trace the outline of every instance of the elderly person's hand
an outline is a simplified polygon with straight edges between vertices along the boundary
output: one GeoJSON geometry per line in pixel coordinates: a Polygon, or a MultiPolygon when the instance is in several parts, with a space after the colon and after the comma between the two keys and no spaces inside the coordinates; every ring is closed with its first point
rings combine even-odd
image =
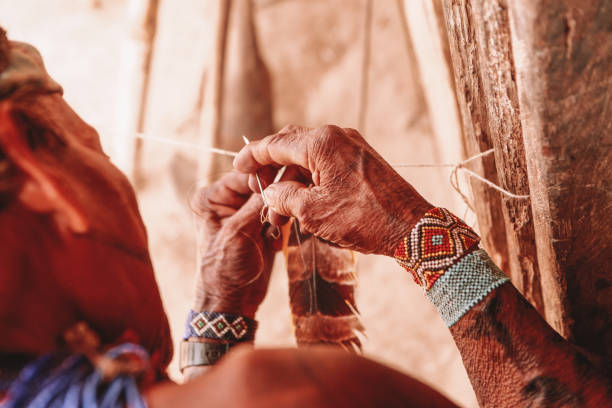
{"type": "Polygon", "coordinates": [[[252,194],[248,186],[248,176],[233,171],[213,184],[198,191],[192,200],[192,208],[196,212],[198,245],[199,267],[197,277],[195,303],[192,309],[229,313],[252,318],[266,294],[274,253],[273,240],[265,237],[266,231],[260,220],[260,214],[263,204],[260,196],[252,194]]]}
{"type": "Polygon", "coordinates": [[[250,173],[249,185],[253,191],[259,191],[253,176],[256,171],[265,187],[264,194],[271,208],[270,218],[273,223],[283,223],[283,216],[292,216],[297,218],[303,230],[336,244],[362,252],[392,255],[394,249],[413,226],[432,206],[377,153],[356,130],[329,126],[316,129],[287,126],[278,133],[244,147],[234,161],[235,168],[244,173],[250,173]],[[290,180],[271,184],[277,169],[283,165],[291,166],[288,171],[290,180]]]}

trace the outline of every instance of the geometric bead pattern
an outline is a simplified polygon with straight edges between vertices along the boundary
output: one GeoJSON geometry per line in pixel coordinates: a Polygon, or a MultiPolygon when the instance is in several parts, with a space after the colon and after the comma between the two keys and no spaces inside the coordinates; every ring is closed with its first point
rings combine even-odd
{"type": "Polygon", "coordinates": [[[492,291],[503,284],[509,281],[508,277],[495,265],[484,250],[480,249],[467,255],[445,272],[432,286],[425,294],[438,310],[442,318],[449,328],[453,325],[466,313],[492,291]]]}
{"type": "Polygon", "coordinates": [[[192,337],[199,337],[222,340],[235,341],[248,341],[253,340],[257,327],[257,322],[251,319],[241,316],[215,312],[198,312],[190,311],[187,321],[185,339],[192,337]]]}
{"type": "Polygon", "coordinates": [[[460,259],[477,248],[480,238],[474,231],[461,220],[445,208],[433,208],[426,213],[413,228],[409,235],[403,239],[396,249],[394,256],[398,263],[411,273],[416,283],[422,286],[427,290],[431,289],[432,285],[453,265],[460,259]]]}

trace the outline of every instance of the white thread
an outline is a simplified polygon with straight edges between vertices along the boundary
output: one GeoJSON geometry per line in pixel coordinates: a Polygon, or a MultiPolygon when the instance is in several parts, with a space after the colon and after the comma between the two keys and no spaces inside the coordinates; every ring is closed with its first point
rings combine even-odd
{"type": "Polygon", "coordinates": [[[470,176],[475,178],[488,185],[498,191],[512,198],[521,199],[526,199],[530,197],[529,195],[518,195],[510,192],[502,188],[472,171],[466,168],[458,168],[465,172],[470,176]]]}
{"type": "Polygon", "coordinates": [[[170,139],[167,138],[149,135],[146,135],[142,133],[136,133],[134,137],[144,140],[155,141],[192,149],[194,148],[209,151],[217,154],[235,157],[239,153],[230,151],[209,146],[205,146],[198,144],[189,142],[170,139]]]}
{"type": "MultiPolygon", "coordinates": [[[[392,164],[391,167],[396,168],[411,168],[452,167],[449,181],[454,190],[460,195],[470,210],[474,212],[474,210],[470,203],[468,197],[460,190],[458,175],[459,170],[466,172],[468,176],[472,177],[486,184],[492,188],[509,197],[517,199],[528,199],[530,195],[521,195],[511,192],[488,180],[474,172],[466,168],[465,165],[477,159],[488,155],[494,152],[493,147],[491,149],[484,151],[455,164],[441,163],[443,164],[430,164],[426,163],[418,164],[392,164]]],[[[135,137],[145,140],[157,141],[182,147],[195,148],[208,151],[212,153],[235,157],[239,153],[204,145],[189,142],[181,141],[137,133],[135,137]]],[[[266,200],[262,190],[262,196],[265,202],[266,200]]]]}
{"type": "MultiPolygon", "coordinates": [[[[261,195],[264,203],[264,208],[269,208],[269,204],[268,203],[265,195],[264,192],[260,178],[257,172],[255,172],[255,177],[260,190],[261,195]]],[[[242,135],[242,138],[246,145],[250,144],[250,142],[248,138],[244,135],[242,135]]],[[[265,221],[269,220],[268,219],[268,214],[266,211],[266,216],[265,221]]],[[[262,220],[262,223],[264,223],[264,220],[262,220]]],[[[262,215],[263,213],[263,208],[262,210],[262,215]]]]}
{"type": "Polygon", "coordinates": [[[494,152],[494,148],[491,148],[468,158],[456,164],[396,164],[391,166],[395,168],[441,167],[452,167],[449,181],[451,185],[462,198],[470,210],[474,211],[467,197],[461,190],[459,186],[458,173],[459,170],[466,172],[471,177],[475,178],[509,197],[517,199],[525,199],[529,198],[529,195],[519,195],[511,192],[488,180],[474,172],[466,168],[465,165],[477,159],[488,155],[494,152]]]}

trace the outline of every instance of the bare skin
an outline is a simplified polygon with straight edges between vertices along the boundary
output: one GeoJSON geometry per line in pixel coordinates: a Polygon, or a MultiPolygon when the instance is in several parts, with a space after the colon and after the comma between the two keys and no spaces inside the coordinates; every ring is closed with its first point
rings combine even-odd
{"type": "MultiPolygon", "coordinates": [[[[25,364],[47,353],[66,350],[65,334],[80,322],[85,322],[98,335],[102,348],[123,341],[139,342],[152,354],[151,364],[162,374],[172,354],[169,331],[148,253],[145,229],[139,214],[134,193],[125,176],[114,167],[102,150],[97,133],[69,108],[57,87],[48,87],[39,61],[33,60],[29,76],[18,70],[15,83],[7,83],[5,75],[0,102],[0,241],[0,334],[0,373],[19,371],[25,364]]],[[[448,400],[419,382],[369,361],[339,352],[253,351],[246,350],[231,354],[209,372],[188,385],[177,386],[162,379],[146,388],[146,401],[153,407],[200,406],[251,406],[275,399],[282,406],[326,406],[355,406],[357,391],[367,390],[362,400],[368,407],[379,401],[416,401],[427,398],[430,406],[453,406],[448,400]],[[385,386],[391,395],[384,396],[371,384],[376,375],[390,379],[385,386]]],[[[232,312],[252,317],[265,295],[274,243],[265,235],[260,222],[261,198],[249,194],[246,175],[233,174],[194,197],[193,208],[199,216],[200,248],[200,268],[193,307],[232,312]]],[[[0,31],[0,69],[6,68],[8,52],[23,46],[5,41],[0,31]]]]}
{"type": "Polygon", "coordinates": [[[134,193],[126,178],[110,162],[101,149],[96,132],[78,118],[57,93],[0,102],[0,147],[15,190],[0,212],[0,239],[3,245],[0,255],[0,332],[0,350],[6,352],[39,355],[56,350],[62,333],[80,321],[85,321],[98,332],[105,343],[111,343],[120,339],[128,330],[163,362],[168,362],[172,352],[168,326],[155,280],[147,248],[146,233],[138,211],[134,193]]]}
{"type": "MultiPolygon", "coordinates": [[[[405,375],[360,357],[327,349],[291,350],[263,350],[249,351],[249,346],[241,346],[240,350],[233,351],[214,367],[190,367],[183,372],[191,383],[184,386],[171,385],[152,389],[146,397],[153,407],[172,403],[185,407],[200,406],[199,396],[203,390],[207,390],[206,406],[283,406],[324,407],[417,406],[448,407],[455,406],[436,391],[405,375]],[[378,378],[386,379],[382,385],[378,378]]],[[[221,180],[197,192],[192,201],[192,207],[198,215],[198,243],[200,263],[196,282],[195,310],[227,312],[253,317],[264,297],[267,289],[276,242],[272,241],[266,228],[260,221],[260,214],[263,204],[261,197],[250,192],[247,175],[234,172],[224,176],[221,180]]],[[[191,337],[188,341],[212,341],[191,337]]]]}
{"type": "Polygon", "coordinates": [[[260,214],[263,204],[260,196],[252,194],[247,185],[248,176],[234,172],[224,176],[220,181],[207,188],[201,190],[192,198],[192,209],[196,212],[199,262],[193,310],[203,310],[230,313],[248,317],[254,319],[256,310],[266,295],[275,250],[274,242],[265,236],[265,225],[260,222],[260,214]]]}
{"type": "Polygon", "coordinates": [[[506,284],[497,289],[472,309],[456,324],[450,328],[481,406],[562,407],[603,407],[612,405],[612,386],[596,365],[570,343],[564,339],[550,327],[512,285],[506,284]]]}
{"type": "MultiPolygon", "coordinates": [[[[295,216],[305,230],[334,243],[368,253],[391,255],[394,248],[430,205],[379,156],[355,130],[328,126],[318,129],[308,129],[289,126],[277,134],[252,143],[241,150],[234,163],[237,170],[251,174],[282,165],[299,166],[311,173],[313,184],[288,181],[271,185],[263,191],[275,213],[284,217],[295,216]]],[[[612,389],[609,382],[588,359],[553,330],[511,285],[506,284],[496,290],[464,316],[450,329],[460,352],[481,406],[533,406],[560,407],[612,405],[612,389]]],[[[274,215],[272,221],[282,219],[274,215]]]]}
{"type": "MultiPolygon", "coordinates": [[[[195,293],[192,310],[229,313],[254,319],[257,310],[266,295],[275,250],[274,242],[265,236],[266,230],[260,219],[260,214],[263,204],[260,196],[252,194],[247,183],[249,176],[235,172],[224,175],[221,180],[197,192],[192,199],[191,206],[196,215],[196,223],[198,247],[198,272],[196,276],[195,293]]],[[[210,367],[187,367],[182,374],[190,380],[207,372],[210,367]]],[[[203,338],[189,338],[188,341],[220,343],[219,341],[203,338]]]]}
{"type": "Polygon", "coordinates": [[[149,391],[147,397],[150,408],[177,407],[253,407],[257,408],[278,407],[331,408],[386,407],[457,407],[453,403],[429,387],[401,373],[364,358],[327,348],[268,350],[251,351],[245,348],[233,351],[204,375],[180,386],[173,384],[161,385],[149,391]]]}
{"type": "MultiPolygon", "coordinates": [[[[105,347],[126,337],[141,344],[153,355],[153,365],[163,372],[172,354],[169,331],[148,253],[146,235],[131,186],[102,151],[97,133],[71,110],[58,92],[39,80],[5,94],[0,101],[0,259],[0,355],[0,369],[14,369],[14,356],[28,362],[43,354],[64,349],[61,336],[78,322],[87,321],[105,347]]],[[[266,292],[273,245],[259,222],[260,199],[247,193],[247,178],[253,187],[252,173],[258,170],[267,186],[280,165],[291,165],[290,180],[266,188],[266,195],[274,210],[270,219],[278,224],[290,216],[298,217],[304,229],[336,244],[369,253],[391,255],[395,244],[431,206],[391,169],[357,132],[328,126],[317,130],[289,127],[281,133],[248,145],[236,160],[236,167],[246,175],[231,175],[197,195],[192,205],[200,217],[200,266],[193,307],[254,315],[266,292]]],[[[146,389],[146,399],[151,407],[240,406],[454,406],[449,401],[421,383],[363,358],[330,350],[274,350],[252,351],[246,347],[231,353],[205,374],[184,386],[160,381],[146,389]]],[[[451,329],[482,405],[489,406],[610,406],[610,389],[592,365],[567,342],[560,338],[510,285],[504,285],[468,313],[451,329]]],[[[7,66],[6,48],[21,46],[4,42],[0,34],[0,70],[7,66]]]]}
{"type": "MultiPolygon", "coordinates": [[[[241,150],[233,164],[238,170],[247,173],[258,171],[265,186],[270,184],[274,176],[272,169],[284,165],[300,167],[303,171],[299,174],[308,174],[311,179],[308,183],[301,183],[303,177],[277,183],[266,188],[264,193],[268,199],[273,210],[271,216],[272,222],[282,218],[276,216],[295,216],[305,231],[341,246],[365,253],[373,253],[390,256],[401,239],[432,206],[381,158],[357,131],[330,126],[315,129],[287,126],[277,134],[252,143],[241,150]],[[378,220],[374,224],[363,220],[378,220]]],[[[250,185],[253,191],[259,191],[251,173],[250,185]]]]}

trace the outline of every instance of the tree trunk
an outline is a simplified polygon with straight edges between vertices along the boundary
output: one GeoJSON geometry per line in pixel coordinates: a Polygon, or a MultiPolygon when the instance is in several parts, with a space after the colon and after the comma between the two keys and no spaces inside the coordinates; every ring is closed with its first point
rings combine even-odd
{"type": "Polygon", "coordinates": [[[612,174],[612,154],[610,133],[612,125],[612,114],[609,101],[612,93],[612,7],[608,0],[513,0],[509,4],[512,43],[524,141],[535,226],[535,234],[547,320],[564,335],[591,352],[612,358],[612,280],[610,274],[612,243],[609,224],[612,174]]]}
{"type": "MultiPolygon", "coordinates": [[[[474,54],[469,52],[463,52],[462,44],[466,42],[465,34],[460,28],[446,25],[441,0],[416,2],[407,0],[405,4],[408,24],[417,59],[426,99],[442,161],[449,163],[458,162],[464,158],[464,149],[469,157],[492,148],[493,145],[488,133],[482,127],[483,106],[480,95],[482,85],[472,75],[474,54]]],[[[508,270],[508,254],[505,230],[499,194],[478,181],[472,181],[473,205],[476,213],[483,246],[502,269],[508,270]]],[[[471,165],[476,172],[493,181],[497,181],[497,174],[493,157],[485,157],[471,165]]]]}
{"type": "MultiPolygon", "coordinates": [[[[495,156],[484,159],[483,171],[486,178],[517,194],[529,195],[526,166],[512,56],[506,0],[444,0],[444,9],[460,105],[471,154],[495,147],[495,156]]],[[[544,310],[541,289],[530,204],[529,200],[509,198],[483,185],[477,186],[474,181],[476,202],[480,202],[479,213],[485,207],[483,217],[491,220],[491,227],[496,241],[506,246],[507,262],[500,265],[511,277],[513,283],[534,306],[544,315],[544,310]]]]}
{"type": "MultiPolygon", "coordinates": [[[[606,220],[610,201],[611,157],[610,143],[611,113],[609,107],[612,71],[611,9],[604,0],[443,0],[444,11],[464,131],[469,141],[481,151],[494,146],[496,168],[484,166],[485,176],[515,194],[530,194],[530,201],[502,197],[501,217],[492,217],[491,229],[505,230],[508,255],[508,270],[514,283],[560,333],[586,349],[609,358],[612,353],[612,326],[609,321],[612,308],[612,287],[609,275],[612,243],[606,220]]],[[[474,195],[483,203],[477,208],[479,219],[498,212],[499,193],[491,191],[482,196],[475,188],[474,195]]]]}

